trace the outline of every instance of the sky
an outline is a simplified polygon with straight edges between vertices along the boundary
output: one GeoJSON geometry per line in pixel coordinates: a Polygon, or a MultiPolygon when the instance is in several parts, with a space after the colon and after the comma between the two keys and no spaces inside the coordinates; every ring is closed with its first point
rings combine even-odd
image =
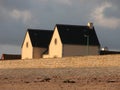
{"type": "Polygon", "coordinates": [[[120,0],[0,0],[0,54],[5,53],[16,54],[20,54],[21,52],[21,46],[23,42],[26,30],[29,28],[38,29],[54,29],[55,24],[63,24],[82,25],[87,25],[88,22],[93,22],[94,26],[100,42],[102,48],[103,47],[108,47],[109,50],[120,50],[120,11],[119,13],[120,7],[120,0]]]}

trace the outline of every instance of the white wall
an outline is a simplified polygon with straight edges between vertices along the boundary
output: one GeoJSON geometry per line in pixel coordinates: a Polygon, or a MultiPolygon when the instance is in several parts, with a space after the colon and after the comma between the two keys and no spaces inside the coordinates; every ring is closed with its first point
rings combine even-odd
{"type": "Polygon", "coordinates": [[[23,43],[21,55],[22,55],[22,59],[32,59],[33,57],[33,50],[31,42],[30,37],[27,31],[24,42],[23,43]],[[26,47],[26,43],[28,43],[28,47],[26,47]]]}

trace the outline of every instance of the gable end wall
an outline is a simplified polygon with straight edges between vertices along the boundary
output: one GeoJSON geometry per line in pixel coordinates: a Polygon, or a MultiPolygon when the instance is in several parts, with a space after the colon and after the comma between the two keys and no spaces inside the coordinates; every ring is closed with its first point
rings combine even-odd
{"type": "Polygon", "coordinates": [[[21,55],[22,55],[22,59],[32,59],[33,57],[33,49],[32,45],[29,34],[27,31],[24,42],[23,43],[21,55]],[[28,47],[26,47],[26,43],[28,43],[28,47]]]}
{"type": "Polygon", "coordinates": [[[62,57],[62,44],[59,34],[57,27],[55,27],[55,29],[50,43],[49,48],[49,57],[51,58],[58,57],[62,57]],[[55,43],[56,41],[56,45],[55,43]],[[55,41],[55,39],[56,39],[56,40],[55,41]]]}

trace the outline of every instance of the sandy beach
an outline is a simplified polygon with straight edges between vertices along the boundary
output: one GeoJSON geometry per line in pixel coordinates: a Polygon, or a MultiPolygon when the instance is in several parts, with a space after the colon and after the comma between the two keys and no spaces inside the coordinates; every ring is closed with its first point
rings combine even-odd
{"type": "Polygon", "coordinates": [[[28,68],[24,69],[0,69],[0,90],[37,90],[120,90],[120,67],[107,67],[101,68],[96,67],[92,68],[66,68],[48,69],[37,68],[31,69],[28,68]]]}

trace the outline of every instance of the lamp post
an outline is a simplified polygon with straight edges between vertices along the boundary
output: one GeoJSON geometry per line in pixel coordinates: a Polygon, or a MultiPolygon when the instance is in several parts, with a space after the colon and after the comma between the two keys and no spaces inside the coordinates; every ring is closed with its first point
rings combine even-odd
{"type": "Polygon", "coordinates": [[[87,39],[87,55],[89,55],[89,35],[84,35],[87,39]]]}

